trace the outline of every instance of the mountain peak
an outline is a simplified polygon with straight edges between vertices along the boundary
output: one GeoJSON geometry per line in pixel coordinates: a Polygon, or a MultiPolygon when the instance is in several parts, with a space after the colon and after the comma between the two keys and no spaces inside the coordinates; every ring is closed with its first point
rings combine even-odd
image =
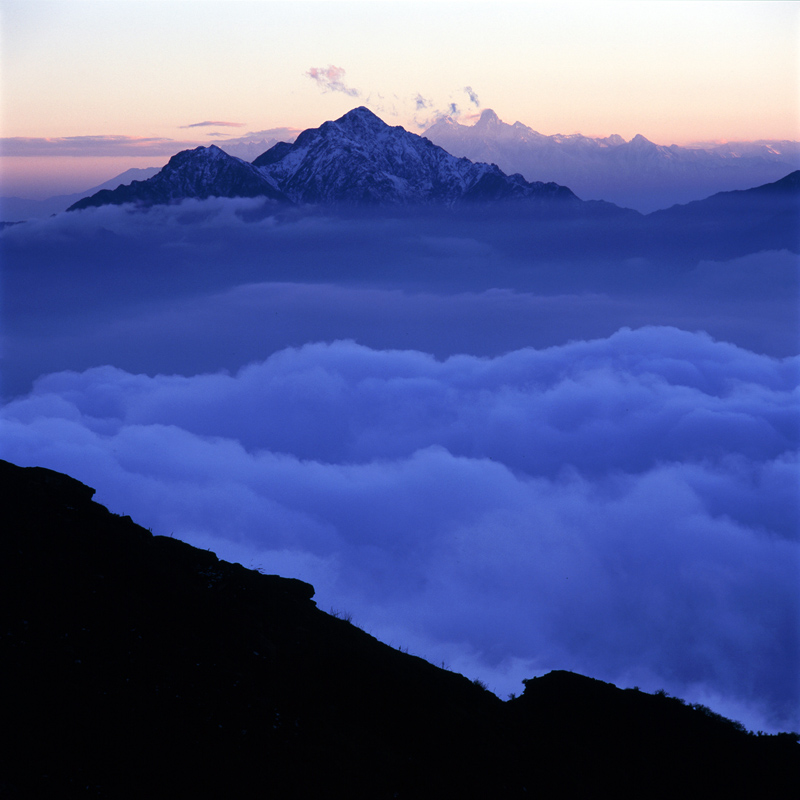
{"type": "Polygon", "coordinates": [[[478,121],[475,125],[475,128],[479,126],[484,127],[496,126],[502,123],[496,113],[491,109],[488,108],[483,110],[478,121]]]}
{"type": "Polygon", "coordinates": [[[391,128],[386,123],[370,110],[364,106],[359,106],[346,113],[341,117],[335,120],[333,124],[348,130],[358,130],[356,131],[370,130],[374,131],[391,128]]]}
{"type": "Polygon", "coordinates": [[[207,146],[199,146],[195,148],[181,151],[170,158],[170,162],[182,163],[188,160],[193,161],[230,159],[235,157],[230,156],[216,145],[212,144],[207,146]]]}
{"type": "Polygon", "coordinates": [[[205,199],[209,197],[263,197],[286,202],[288,198],[275,187],[274,183],[256,167],[226,153],[214,144],[181,151],[171,157],[165,167],[149,179],[119,186],[112,191],[102,190],[73,204],[66,210],[75,210],[109,204],[119,205],[129,203],[146,206],[174,202],[189,198],[205,199]]]}
{"type": "Polygon", "coordinates": [[[462,128],[461,124],[448,115],[437,115],[435,121],[422,135],[427,138],[428,131],[447,130],[453,130],[462,128]]]}
{"type": "Polygon", "coordinates": [[[335,121],[339,122],[351,119],[363,119],[373,121],[377,121],[385,124],[377,115],[365,106],[360,106],[351,110],[335,121]]]}
{"type": "Polygon", "coordinates": [[[235,157],[231,156],[214,144],[207,146],[199,146],[195,148],[180,151],[171,157],[164,169],[169,170],[178,169],[188,164],[192,164],[201,169],[203,165],[215,162],[219,164],[230,161],[239,161],[235,157]]]}
{"type": "Polygon", "coordinates": [[[656,145],[641,134],[637,134],[630,140],[629,144],[633,146],[642,148],[647,147],[655,147],[656,145]]]}

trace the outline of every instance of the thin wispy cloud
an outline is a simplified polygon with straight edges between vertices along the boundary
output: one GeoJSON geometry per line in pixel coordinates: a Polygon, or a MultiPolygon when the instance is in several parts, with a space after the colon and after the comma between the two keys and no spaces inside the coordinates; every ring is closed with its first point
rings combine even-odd
{"type": "Polygon", "coordinates": [[[268,129],[256,131],[251,131],[241,135],[239,138],[249,141],[258,138],[278,138],[287,141],[292,141],[303,130],[299,128],[289,127],[277,127],[268,129]]]}
{"type": "Polygon", "coordinates": [[[30,137],[9,137],[0,139],[0,150],[3,156],[30,157],[55,156],[92,157],[115,156],[141,156],[172,155],[182,149],[196,146],[195,142],[179,141],[162,137],[136,137],[121,135],[100,135],[98,136],[81,136],[50,138],[30,137]]]}
{"type": "Polygon", "coordinates": [[[182,129],[202,127],[232,127],[236,128],[245,127],[245,123],[222,121],[202,121],[204,122],[194,123],[188,125],[180,126],[182,129]]]}
{"type": "Polygon", "coordinates": [[[357,89],[347,86],[344,81],[345,73],[345,69],[332,65],[325,68],[312,67],[304,74],[308,77],[315,81],[322,92],[340,92],[352,97],[357,97],[361,95],[357,89]]]}

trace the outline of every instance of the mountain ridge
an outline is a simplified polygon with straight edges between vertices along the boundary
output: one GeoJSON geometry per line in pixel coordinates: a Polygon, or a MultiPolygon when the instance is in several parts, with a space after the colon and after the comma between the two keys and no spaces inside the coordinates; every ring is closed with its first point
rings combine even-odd
{"type": "Polygon", "coordinates": [[[776,181],[748,189],[719,192],[704,199],[677,205],[650,213],[643,218],[644,226],[651,238],[651,245],[675,252],[684,247],[707,257],[724,258],[732,257],[745,251],[754,252],[762,250],[784,250],[800,254],[800,170],[796,170],[776,181]],[[686,231],[696,231],[696,241],[690,243],[686,231]],[[683,237],[674,237],[676,229],[684,232],[683,237]]]}

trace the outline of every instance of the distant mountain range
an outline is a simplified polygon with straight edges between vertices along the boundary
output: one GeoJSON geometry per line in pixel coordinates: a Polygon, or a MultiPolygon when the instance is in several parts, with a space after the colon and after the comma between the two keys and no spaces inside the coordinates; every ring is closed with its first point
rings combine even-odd
{"type": "Polygon", "coordinates": [[[157,166],[148,168],[132,168],[107,181],[81,192],[65,195],[59,195],[40,200],[6,196],[0,197],[0,219],[7,221],[16,221],[49,216],[64,211],[82,198],[107,189],[114,189],[121,185],[136,181],[143,181],[152,177],[161,170],[157,166]]]}
{"type": "Polygon", "coordinates": [[[553,183],[529,182],[519,175],[506,175],[495,165],[474,163],[465,158],[456,158],[426,139],[396,127],[390,127],[365,107],[356,108],[338,119],[301,133],[293,143],[278,143],[250,163],[226,154],[214,145],[176,154],[162,171],[148,180],[97,193],[71,205],[69,211],[107,204],[137,203],[147,205],[188,198],[261,196],[273,200],[303,204],[330,204],[371,206],[432,204],[446,206],[478,202],[517,200],[548,206],[582,206],[570,189],[553,183]]]}
{"type": "MultiPolygon", "coordinates": [[[[261,198],[276,207],[296,205],[360,208],[408,208],[479,209],[482,214],[502,206],[507,217],[519,215],[523,223],[534,218],[569,221],[579,218],[589,224],[570,232],[554,225],[531,226],[531,244],[541,256],[548,251],[584,257],[588,250],[614,258],[644,257],[657,260],[694,261],[698,258],[725,259],[763,250],[800,251],[800,170],[757,188],[717,193],[707,198],[644,215],[607,202],[580,200],[569,188],[555,183],[529,182],[518,174],[508,175],[495,165],[455,157],[427,139],[386,124],[362,106],[337,119],[301,133],[293,143],[278,142],[250,163],[230,155],[213,145],[177,153],[162,170],[148,179],[100,191],[71,205],[70,212],[103,205],[132,203],[145,206],[213,196],[261,198]]],[[[484,127],[502,126],[490,113],[483,113],[484,127]]],[[[649,154],[650,144],[643,139],[628,144],[649,154]]],[[[618,150],[624,146],[614,138],[612,146],[618,150]]]]}
{"type": "Polygon", "coordinates": [[[88,191],[38,201],[12,197],[0,197],[0,218],[7,221],[22,220],[90,206],[131,202],[148,205],[194,197],[223,196],[263,197],[291,203],[370,205],[454,205],[494,200],[523,200],[579,213],[613,212],[613,204],[646,212],[700,199],[720,191],[745,189],[778,180],[800,166],[800,142],[744,142],[698,148],[657,145],[638,135],[628,142],[618,135],[595,139],[581,135],[545,136],[518,122],[508,125],[487,109],[471,127],[445,117],[420,136],[389,126],[362,106],[335,120],[301,133],[293,143],[264,138],[259,141],[235,140],[179,153],[162,169],[130,170],[88,191]],[[611,202],[585,206],[576,199],[611,202]]]}
{"type": "Polygon", "coordinates": [[[661,693],[651,695],[560,670],[524,682],[524,693],[504,702],[476,682],[381,643],[343,618],[325,614],[313,601],[314,587],[299,580],[268,575],[217,559],[214,554],[151,532],[91,501],[94,490],[65,475],[43,468],[22,468],[0,460],[0,601],[2,605],[3,727],[9,735],[0,755],[0,795],[4,797],[100,798],[245,797],[441,800],[445,798],[608,797],[791,797],[796,790],[800,752],[797,734],[755,735],[710,710],[661,693]]]}
{"type": "MultiPolygon", "coordinates": [[[[516,207],[574,217],[616,219],[629,225],[640,215],[604,201],[580,201],[570,188],[554,182],[528,181],[518,173],[508,175],[495,165],[454,156],[427,139],[388,125],[362,106],[337,119],[301,133],[293,143],[278,142],[249,163],[211,145],[177,153],[162,170],[148,179],[97,192],[70,205],[70,211],[102,205],[132,203],[147,206],[190,198],[225,197],[261,197],[281,204],[330,205],[361,207],[401,206],[476,207],[486,203],[512,202],[516,207]]],[[[716,227],[702,222],[707,238],[724,243],[730,238],[728,229],[734,224],[734,240],[757,227],[758,249],[797,249],[797,228],[793,219],[800,197],[795,178],[782,176],[773,190],[737,190],[692,203],[688,216],[677,206],[650,215],[641,232],[652,242],[652,233],[679,219],[684,228],[684,241],[692,247],[698,238],[688,234],[710,214],[716,227]]],[[[565,148],[558,153],[584,153],[589,160],[604,157],[623,165],[631,180],[644,179],[668,168],[676,174],[692,163],[696,172],[711,156],[679,148],[660,148],[640,136],[627,143],[619,136],[600,141],[581,137],[544,137],[519,124],[507,126],[486,110],[478,124],[470,128],[444,120],[428,132],[456,132],[465,142],[536,143],[540,151],[553,150],[557,138],[565,148]]],[[[673,232],[665,233],[668,251],[678,245],[673,232]]],[[[742,242],[743,251],[751,253],[753,245],[742,242]]]]}
{"type": "Polygon", "coordinates": [[[521,173],[525,178],[555,182],[569,186],[581,199],[603,199],[644,213],[703,198],[719,191],[743,189],[774,181],[800,167],[800,141],[766,141],[731,143],[694,148],[658,145],[639,135],[628,141],[618,135],[602,138],[592,138],[581,135],[544,135],[519,122],[510,125],[500,120],[493,110],[485,109],[474,125],[468,126],[446,116],[424,132],[424,136],[454,155],[497,164],[503,171],[521,173]]]}

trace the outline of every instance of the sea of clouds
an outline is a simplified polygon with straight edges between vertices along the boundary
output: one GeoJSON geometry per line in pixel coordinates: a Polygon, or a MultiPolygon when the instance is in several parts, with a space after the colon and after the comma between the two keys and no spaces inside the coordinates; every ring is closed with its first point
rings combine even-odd
{"type": "Polygon", "coordinates": [[[211,201],[143,213],[104,208],[5,230],[6,401],[0,419],[3,459],[65,471],[98,490],[96,500],[162,535],[172,535],[252,568],[310,581],[320,607],[352,614],[353,621],[382,640],[487,682],[501,696],[522,690],[521,680],[552,669],[569,669],[623,685],[666,690],[763,730],[800,730],[800,661],[798,451],[797,258],[787,253],[759,253],[733,261],[672,268],[640,259],[611,264],[529,252],[524,228],[441,220],[269,216],[251,201],[211,201]]]}

